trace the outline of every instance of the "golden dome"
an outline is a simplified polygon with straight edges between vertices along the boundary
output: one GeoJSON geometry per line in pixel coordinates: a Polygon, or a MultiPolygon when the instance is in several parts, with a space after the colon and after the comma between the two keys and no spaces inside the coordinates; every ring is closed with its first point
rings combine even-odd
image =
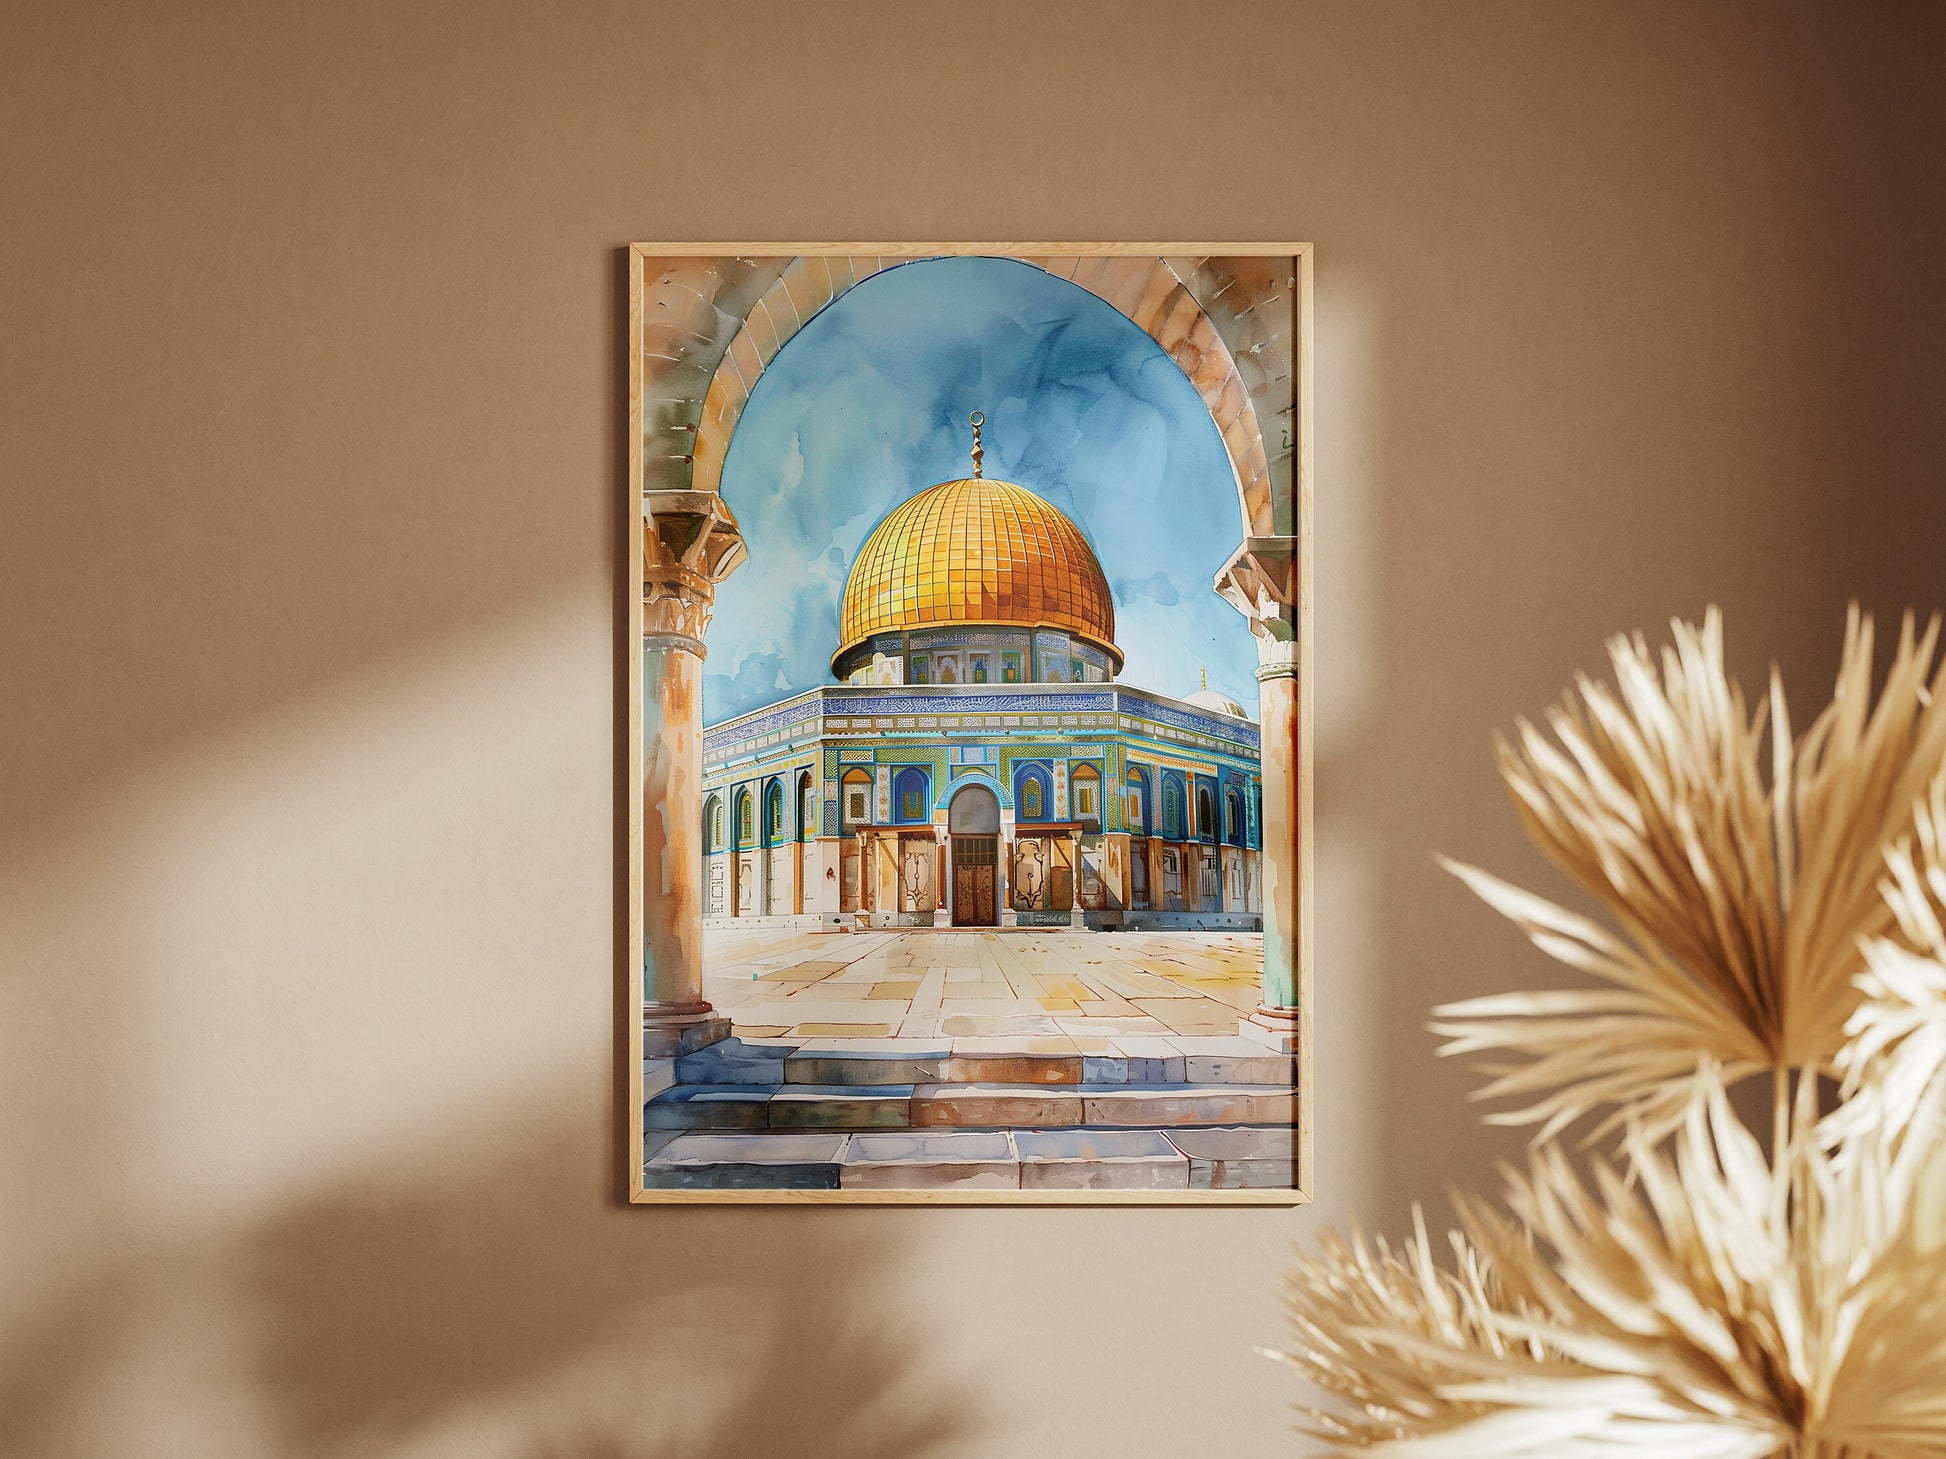
{"type": "Polygon", "coordinates": [[[849,575],[840,610],[840,646],[833,665],[872,634],[955,624],[1043,627],[1059,629],[1103,648],[1118,671],[1123,657],[1114,644],[1114,610],[1109,587],[1096,556],[1077,526],[1052,504],[1018,484],[979,476],[942,482],[921,491],[896,508],[868,536],[849,575]]]}

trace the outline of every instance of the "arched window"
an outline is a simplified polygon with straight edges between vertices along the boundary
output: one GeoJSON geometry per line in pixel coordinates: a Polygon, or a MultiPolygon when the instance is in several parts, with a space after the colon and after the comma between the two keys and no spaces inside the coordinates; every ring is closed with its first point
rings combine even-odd
{"type": "Polygon", "coordinates": [[[918,767],[908,767],[897,774],[894,789],[894,801],[895,819],[900,822],[910,823],[923,821],[929,818],[930,807],[928,771],[918,767]]]}
{"type": "Polygon", "coordinates": [[[1042,821],[1047,815],[1048,791],[1041,774],[1036,769],[1028,769],[1020,772],[1016,785],[1016,798],[1017,820],[1042,821]]]}
{"type": "Polygon", "coordinates": [[[737,798],[737,844],[742,847],[752,844],[754,837],[753,803],[750,792],[746,789],[739,792],[737,798]]]}
{"type": "Polygon", "coordinates": [[[1131,767],[1127,773],[1126,797],[1127,801],[1126,818],[1127,826],[1132,834],[1146,836],[1149,832],[1150,799],[1148,778],[1145,772],[1131,767]]]}
{"type": "Polygon", "coordinates": [[[720,797],[712,795],[706,802],[703,820],[703,830],[706,852],[715,852],[723,849],[723,807],[720,797]]]}
{"type": "Polygon", "coordinates": [[[766,844],[774,844],[783,839],[785,828],[785,807],[782,783],[773,780],[767,789],[765,808],[766,844]]]}
{"type": "Polygon", "coordinates": [[[819,834],[816,792],[809,772],[803,772],[799,779],[799,833],[802,838],[809,839],[819,834]]]}
{"type": "Polygon", "coordinates": [[[1225,840],[1232,845],[1242,845],[1244,840],[1244,830],[1241,799],[1234,789],[1226,794],[1226,817],[1225,840]]]}
{"type": "Polygon", "coordinates": [[[854,827],[871,824],[872,818],[871,804],[872,798],[871,777],[865,770],[855,768],[845,772],[841,784],[841,798],[840,802],[841,830],[848,831],[854,827]]]}
{"type": "Polygon", "coordinates": [[[1183,793],[1181,783],[1171,776],[1164,782],[1163,829],[1165,837],[1172,840],[1182,840],[1183,828],[1183,793]]]}
{"type": "Polygon", "coordinates": [[[1102,815],[1100,772],[1091,766],[1081,765],[1074,770],[1071,781],[1072,818],[1077,821],[1100,823],[1102,815]]]}
{"type": "Polygon", "coordinates": [[[1206,785],[1198,787],[1196,804],[1197,814],[1197,834],[1200,840],[1212,841],[1216,840],[1216,829],[1213,798],[1210,789],[1206,785]]]}

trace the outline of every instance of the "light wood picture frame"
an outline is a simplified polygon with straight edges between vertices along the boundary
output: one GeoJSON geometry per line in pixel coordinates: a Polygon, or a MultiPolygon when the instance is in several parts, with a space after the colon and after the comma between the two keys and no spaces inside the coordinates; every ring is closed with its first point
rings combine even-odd
{"type": "MultiPolygon", "coordinates": [[[[1313,251],[1309,243],[710,243],[633,243],[626,252],[625,944],[620,975],[624,1186],[630,1203],[1299,1204],[1312,1198],[1313,251]],[[1233,548],[1204,586],[1256,649],[1250,689],[1185,689],[1182,653],[1116,643],[1115,613],[1134,578],[1096,540],[1175,542],[1221,519],[1233,548]],[[712,619],[752,567],[772,636],[713,678],[723,714],[703,704],[712,619]],[[1159,521],[1139,521],[1087,474],[1144,457],[1113,431],[1137,417],[1146,441],[1166,441],[1159,521]],[[1112,424],[1056,431],[1048,419],[1080,399],[1112,424]],[[1073,482],[1047,444],[1072,439],[1095,452],[1073,482]],[[934,380],[922,344],[930,327],[953,334],[934,380]],[[966,437],[959,467],[931,469],[951,431],[966,437]],[[1238,515],[1223,518],[1207,484],[1222,477],[1238,515]],[[810,644],[811,630],[836,618],[838,642],[810,644]],[[1124,680],[1124,659],[1169,684],[1124,680]]],[[[1187,615],[1205,611],[1178,581],[1211,565],[1168,559],[1152,592],[1187,615]]],[[[1218,673],[1242,674],[1226,637],[1218,673]]]]}

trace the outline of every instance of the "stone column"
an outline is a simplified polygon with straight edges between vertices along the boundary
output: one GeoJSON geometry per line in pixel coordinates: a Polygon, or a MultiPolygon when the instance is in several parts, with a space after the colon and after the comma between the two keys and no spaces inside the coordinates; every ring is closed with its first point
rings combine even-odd
{"type": "Polygon", "coordinates": [[[1003,810],[1001,828],[997,843],[996,892],[1000,926],[1005,928],[1018,926],[1018,914],[1012,905],[1012,877],[1013,827],[1009,812],[1003,810]]]}
{"type": "Polygon", "coordinates": [[[935,826],[936,838],[935,864],[936,888],[934,927],[950,927],[953,922],[953,897],[954,891],[949,852],[949,829],[944,823],[935,826]]]}
{"type": "Polygon", "coordinates": [[[1217,576],[1215,590],[1247,617],[1258,646],[1263,817],[1260,829],[1264,950],[1262,1003],[1241,1025],[1240,1032],[1283,1051],[1296,1051],[1298,1035],[1297,980],[1301,943],[1309,930],[1300,924],[1300,787],[1297,771],[1299,723],[1299,662],[1298,607],[1301,572],[1299,539],[1293,536],[1248,537],[1217,576]]]}
{"type": "Polygon", "coordinates": [[[1081,833],[1079,827],[1068,830],[1071,863],[1070,870],[1071,903],[1069,928],[1077,930],[1085,930],[1085,910],[1081,895],[1082,861],[1080,841],[1081,833]]]}
{"type": "Polygon", "coordinates": [[[644,957],[643,1056],[668,1057],[718,1041],[730,1033],[730,1021],[716,1014],[703,995],[702,934],[704,895],[701,847],[701,665],[715,586],[741,562],[745,551],[734,519],[716,493],[657,489],[644,494],[643,617],[643,867],[642,908],[644,957]]]}
{"type": "Polygon", "coordinates": [[[888,834],[876,834],[874,838],[874,874],[876,881],[875,906],[884,926],[896,926],[903,911],[903,885],[900,833],[894,831],[888,834]]]}

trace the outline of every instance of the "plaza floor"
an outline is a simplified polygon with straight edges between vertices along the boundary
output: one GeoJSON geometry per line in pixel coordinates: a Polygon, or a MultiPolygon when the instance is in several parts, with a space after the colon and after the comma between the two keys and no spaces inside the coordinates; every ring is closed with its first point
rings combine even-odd
{"type": "Polygon", "coordinates": [[[994,1039],[1033,1053],[1106,1054],[1116,1038],[1235,1036],[1239,1020],[1259,1005],[1262,934],[1201,932],[980,931],[882,930],[844,934],[710,929],[704,936],[704,994],[744,1039],[994,1039]]]}
{"type": "Polygon", "coordinates": [[[1290,1189],[1296,1184],[1295,1060],[1238,1034],[1238,1022],[1258,1004],[1262,934],[882,930],[839,935],[777,930],[705,932],[705,996],[733,1022],[732,1036],[678,1057],[643,1061],[643,1184],[655,1188],[1171,1190],[1290,1189]]]}

